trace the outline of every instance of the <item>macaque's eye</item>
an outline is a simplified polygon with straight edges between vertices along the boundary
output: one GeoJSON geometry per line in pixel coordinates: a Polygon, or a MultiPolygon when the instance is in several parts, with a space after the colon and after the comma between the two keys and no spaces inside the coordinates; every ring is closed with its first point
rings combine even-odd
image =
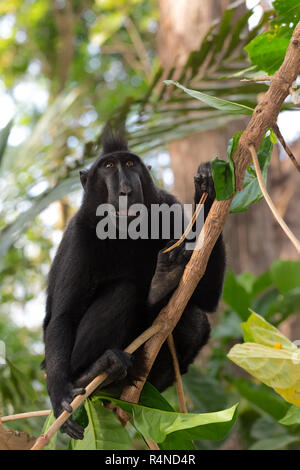
{"type": "Polygon", "coordinates": [[[133,161],[130,160],[126,162],[126,166],[128,167],[132,167],[134,165],[133,161]]]}
{"type": "Polygon", "coordinates": [[[115,167],[115,163],[111,161],[110,162],[106,162],[105,167],[108,168],[114,168],[115,167]]]}

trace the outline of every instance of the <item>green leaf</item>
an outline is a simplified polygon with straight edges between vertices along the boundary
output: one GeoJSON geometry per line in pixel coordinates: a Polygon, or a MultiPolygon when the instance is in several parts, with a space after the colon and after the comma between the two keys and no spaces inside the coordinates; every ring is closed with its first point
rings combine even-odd
{"type": "MultiPolygon", "coordinates": [[[[246,171],[245,175],[244,184],[244,189],[236,194],[233,199],[230,208],[231,213],[241,212],[247,210],[250,205],[262,199],[263,197],[259,185],[256,174],[252,166],[250,166],[246,171]]],[[[267,180],[267,172],[271,157],[273,148],[273,145],[269,136],[266,136],[263,141],[260,149],[258,153],[258,158],[262,174],[265,184],[267,180]]]]}
{"type": "Polygon", "coordinates": [[[284,33],[280,35],[275,31],[269,31],[259,35],[248,44],[245,48],[248,51],[251,63],[257,65],[260,69],[265,71],[267,74],[271,75],[275,73],[282,63],[290,40],[290,37],[284,33]]]}
{"type": "Polygon", "coordinates": [[[224,111],[232,115],[252,115],[253,109],[247,106],[237,103],[229,101],[214,97],[215,96],[208,95],[199,91],[189,89],[185,87],[179,83],[171,80],[166,80],[163,82],[167,85],[174,85],[182,89],[186,93],[196,99],[201,101],[214,108],[219,110],[224,111]]]}
{"type": "Polygon", "coordinates": [[[262,384],[254,384],[244,379],[237,379],[232,382],[237,389],[241,395],[243,397],[276,420],[281,419],[286,413],[290,406],[277,394],[273,390],[262,384]]]}
{"type": "Polygon", "coordinates": [[[277,142],[277,137],[274,131],[272,129],[270,132],[270,138],[271,142],[273,145],[277,143],[278,141],[277,142]]]}
{"type": "Polygon", "coordinates": [[[13,365],[11,361],[6,358],[7,364],[9,366],[12,380],[16,386],[22,390],[29,399],[33,402],[37,400],[37,394],[27,377],[16,367],[13,365]]]}
{"type": "Polygon", "coordinates": [[[247,322],[242,323],[242,328],[245,342],[251,342],[260,344],[274,348],[274,345],[280,344],[282,348],[292,351],[298,351],[297,346],[293,343],[287,338],[275,327],[266,321],[264,318],[252,311],[252,312],[247,321],[247,322]]]}
{"type": "Polygon", "coordinates": [[[225,280],[223,294],[223,300],[244,320],[248,319],[249,313],[249,309],[251,301],[251,297],[243,285],[239,282],[237,278],[231,270],[227,270],[225,280]]]}
{"type": "Polygon", "coordinates": [[[211,335],[212,339],[226,340],[224,342],[231,342],[233,339],[242,337],[241,320],[240,316],[236,312],[232,311],[226,311],[222,312],[220,320],[217,325],[213,328],[211,335]]]}
{"type": "Polygon", "coordinates": [[[271,22],[270,30],[261,34],[252,40],[245,48],[248,52],[252,63],[256,65],[261,69],[265,71],[269,74],[273,74],[279,67],[282,63],[294,28],[300,20],[300,5],[299,0],[275,0],[273,3],[273,7],[278,14],[271,22]]]}
{"type": "MultiPolygon", "coordinates": [[[[174,412],[174,410],[167,400],[158,391],[153,385],[148,382],[146,382],[141,393],[140,399],[139,403],[150,408],[154,408],[174,412]]],[[[185,431],[180,431],[167,436],[165,440],[160,444],[160,449],[165,450],[170,450],[174,449],[179,450],[194,450],[195,448],[190,438],[186,435],[185,431]]]]}
{"type": "Polygon", "coordinates": [[[235,190],[235,180],[234,165],[232,157],[237,147],[240,138],[243,132],[243,130],[234,134],[232,138],[230,139],[228,144],[227,151],[229,161],[228,162],[221,160],[216,157],[212,163],[212,172],[216,193],[216,200],[225,200],[231,198],[235,190]]]}
{"type": "Polygon", "coordinates": [[[150,382],[146,382],[141,393],[139,403],[147,407],[159,409],[167,411],[174,411],[173,407],[170,404],[150,382]]]}
{"type": "Polygon", "coordinates": [[[235,186],[234,173],[234,169],[232,163],[221,160],[216,157],[212,162],[212,174],[214,182],[216,193],[216,200],[224,200],[228,199],[233,195],[235,186]]]}
{"type": "Polygon", "coordinates": [[[191,439],[196,439],[221,440],[226,436],[234,423],[236,406],[229,409],[214,413],[196,414],[186,413],[157,412],[157,410],[150,409],[146,410],[141,407],[134,407],[133,412],[133,420],[136,427],[142,435],[156,442],[162,442],[166,439],[167,435],[171,434],[177,431],[185,430],[191,439]]]}
{"type": "Polygon", "coordinates": [[[72,415],[73,420],[74,420],[80,425],[85,428],[87,427],[89,422],[88,417],[84,404],[83,404],[76,409],[72,415]]]}
{"type": "Polygon", "coordinates": [[[179,431],[168,435],[165,440],[161,443],[159,444],[159,448],[162,450],[194,450],[196,449],[193,443],[193,442],[185,431],[179,431]]]}
{"type": "Polygon", "coordinates": [[[275,450],[286,449],[288,445],[296,443],[300,441],[300,437],[296,436],[292,436],[287,434],[284,434],[270,438],[261,440],[252,445],[249,449],[250,450],[275,450]]]}
{"type": "Polygon", "coordinates": [[[288,435],[288,430],[286,429],[274,419],[267,415],[263,414],[256,420],[250,430],[251,439],[252,437],[255,441],[259,441],[279,436],[284,436],[288,435]]]}
{"type": "Polygon", "coordinates": [[[164,442],[168,435],[180,431],[185,431],[186,435],[190,440],[197,439],[220,440],[225,438],[235,422],[237,405],[222,411],[211,413],[198,414],[170,412],[146,407],[138,404],[134,404],[111,398],[110,400],[115,403],[133,416],[133,423],[139,433],[148,439],[158,443],[164,442]]]}
{"type": "Polygon", "coordinates": [[[197,366],[193,365],[189,369],[188,373],[182,377],[185,394],[188,398],[188,403],[192,402],[192,409],[198,412],[211,412],[219,408],[224,409],[228,404],[227,396],[220,382],[211,377],[206,374],[202,374],[197,366]]]}
{"type": "MultiPolygon", "coordinates": [[[[269,321],[272,315],[271,310],[271,308],[277,301],[279,294],[278,290],[272,284],[272,287],[268,289],[268,290],[257,297],[253,299],[252,304],[251,302],[251,307],[253,311],[259,311],[262,317],[269,321]]],[[[278,314],[278,309],[277,312],[278,314]]]]}
{"type": "Polygon", "coordinates": [[[72,440],[72,450],[128,450],[131,446],[131,441],[127,431],[121,424],[111,410],[105,408],[103,404],[100,400],[86,400],[85,407],[88,417],[89,423],[85,430],[84,439],[80,441],[78,440],[72,440]]]}
{"type": "Polygon", "coordinates": [[[266,272],[257,277],[254,282],[252,288],[252,293],[253,297],[255,297],[260,293],[265,290],[273,284],[270,273],[270,271],[266,271],[266,272]]]}
{"type": "Polygon", "coordinates": [[[278,422],[286,426],[296,425],[300,425],[300,407],[298,406],[292,405],[287,411],[285,415],[285,416],[278,422]]]}
{"type": "Polygon", "coordinates": [[[300,351],[294,351],[283,349],[280,350],[259,344],[253,343],[236,344],[229,352],[228,357],[235,363],[262,382],[271,387],[282,396],[290,403],[300,406],[300,351]]]}
{"type": "Polygon", "coordinates": [[[291,260],[276,260],[272,265],[270,269],[270,274],[273,281],[276,286],[281,293],[284,294],[290,290],[300,285],[300,262],[291,260]]]}
{"type": "Polygon", "coordinates": [[[277,24],[287,23],[288,24],[293,23],[294,27],[300,20],[300,4],[299,0],[275,0],[272,5],[274,9],[278,12],[278,16],[274,19],[272,23],[277,24]]]}
{"type": "Polygon", "coordinates": [[[277,290],[278,293],[274,300],[269,304],[266,319],[272,319],[273,316],[276,316],[274,320],[277,324],[281,322],[287,318],[291,315],[295,313],[300,312],[300,286],[290,290],[284,294],[280,294],[277,290]]]}
{"type": "Polygon", "coordinates": [[[251,374],[262,382],[271,387],[290,403],[300,406],[300,350],[274,327],[261,317],[253,312],[246,323],[242,324],[244,335],[245,343],[236,345],[229,351],[228,356],[231,360],[251,374]]]}
{"type": "Polygon", "coordinates": [[[229,139],[227,150],[227,154],[230,160],[231,160],[234,153],[238,145],[240,138],[244,131],[245,130],[241,130],[241,131],[236,132],[230,140],[229,139]]]}
{"type": "Polygon", "coordinates": [[[237,280],[239,284],[243,286],[248,293],[252,295],[252,291],[255,280],[255,276],[252,273],[248,272],[244,272],[238,275],[237,276],[237,280]]]}

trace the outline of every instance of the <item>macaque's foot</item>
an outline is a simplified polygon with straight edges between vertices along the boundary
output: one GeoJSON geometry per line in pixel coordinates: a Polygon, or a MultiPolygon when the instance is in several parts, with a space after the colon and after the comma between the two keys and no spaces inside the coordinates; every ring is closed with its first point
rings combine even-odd
{"type": "Polygon", "coordinates": [[[211,163],[207,162],[200,165],[194,178],[195,186],[195,201],[198,205],[202,195],[204,192],[208,193],[209,199],[214,200],[216,195],[215,190],[214,184],[212,176],[211,163]]]}
{"type": "Polygon", "coordinates": [[[159,252],[156,270],[152,279],[152,280],[148,297],[148,302],[150,306],[154,305],[170,294],[177,286],[181,278],[186,265],[191,257],[193,250],[185,250],[185,242],[183,241],[180,245],[165,253],[163,252],[176,243],[177,240],[173,240],[168,242],[164,249],[159,252]]]}
{"type": "MultiPolygon", "coordinates": [[[[71,403],[76,396],[85,394],[85,388],[74,388],[72,384],[68,383],[64,390],[63,397],[60,402],[59,406],[54,408],[55,417],[57,417],[64,411],[68,411],[66,412],[72,413],[73,409],[72,408],[71,403]]],[[[67,433],[70,437],[74,439],[78,439],[82,440],[84,436],[84,428],[76,422],[70,417],[66,422],[62,425],[61,430],[67,433]]]]}
{"type": "Polygon", "coordinates": [[[157,267],[159,271],[168,271],[173,268],[175,268],[179,266],[184,268],[191,256],[193,250],[186,250],[185,245],[185,239],[177,246],[176,246],[169,251],[165,251],[167,250],[178,242],[178,240],[170,240],[163,249],[159,252],[158,257],[157,267]]]}
{"type": "Polygon", "coordinates": [[[76,385],[80,387],[85,386],[90,382],[97,376],[104,372],[105,372],[109,375],[101,385],[101,388],[106,386],[114,382],[120,381],[126,377],[128,369],[132,366],[131,359],[131,355],[127,353],[117,349],[108,349],[100,358],[96,360],[88,370],[76,381],[76,385]]]}
{"type": "Polygon", "coordinates": [[[62,400],[61,405],[64,410],[70,413],[74,412],[70,403],[71,402],[73,401],[76,396],[85,394],[85,388],[72,388],[70,394],[71,398],[70,400],[64,399],[62,400]]]}
{"type": "Polygon", "coordinates": [[[72,438],[74,439],[83,440],[84,436],[84,428],[73,420],[72,418],[68,418],[66,422],[61,426],[61,430],[67,434],[72,438]]]}

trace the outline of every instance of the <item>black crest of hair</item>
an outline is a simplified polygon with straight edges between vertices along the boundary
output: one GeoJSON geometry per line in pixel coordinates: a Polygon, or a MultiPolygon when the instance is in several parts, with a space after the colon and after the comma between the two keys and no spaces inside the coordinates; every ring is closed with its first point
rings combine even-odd
{"type": "MultiPolygon", "coordinates": [[[[177,287],[193,251],[186,246],[186,241],[169,252],[164,253],[165,248],[175,244],[175,218],[170,218],[168,239],[164,238],[162,232],[156,237],[140,238],[98,238],[96,230],[100,221],[96,211],[100,206],[110,204],[115,208],[117,227],[119,222],[119,196],[127,196],[128,207],[139,203],[148,209],[148,218],[151,235],[151,210],[154,204],[172,206],[180,203],[175,196],[157,186],[148,169],[140,157],[129,152],[124,132],[106,125],[102,135],[102,153],[89,169],[82,171],[80,176],[84,191],[84,196],[80,207],[67,226],[50,271],[44,324],[45,358],[44,364],[47,376],[47,386],[55,417],[59,416],[62,411],[70,409],[70,403],[75,396],[83,392],[85,386],[103,371],[109,374],[103,386],[116,386],[121,389],[143,375],[146,362],[143,347],[131,355],[123,352],[131,342],[151,325],[161,310],[167,305],[172,294],[177,287]]],[[[212,251],[205,271],[173,332],[174,341],[181,373],[185,374],[209,336],[210,328],[207,314],[216,310],[222,291],[225,266],[225,250],[221,234],[212,251]]],[[[148,376],[148,381],[161,392],[174,382],[175,378],[172,359],[168,346],[164,343],[148,376]]],[[[203,193],[208,193],[204,206],[204,217],[206,217],[215,198],[215,193],[210,164],[199,165],[194,179],[195,189],[194,203],[198,204],[203,193]]],[[[63,429],[73,438],[82,440],[84,429],[70,417],[63,425],[63,429]]],[[[183,226],[184,213],[182,209],[180,222],[183,226]]]]}
{"type": "Polygon", "coordinates": [[[106,125],[101,135],[102,155],[124,150],[125,151],[129,150],[127,142],[125,135],[125,129],[120,127],[116,129],[110,125],[106,125]]]}

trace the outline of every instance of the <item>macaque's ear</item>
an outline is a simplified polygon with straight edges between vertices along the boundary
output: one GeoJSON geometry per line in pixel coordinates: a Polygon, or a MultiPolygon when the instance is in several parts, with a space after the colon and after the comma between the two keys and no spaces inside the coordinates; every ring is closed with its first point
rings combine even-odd
{"type": "Polygon", "coordinates": [[[80,180],[83,187],[83,189],[85,189],[88,177],[88,170],[80,170],[79,172],[80,176],[80,180]]]}

